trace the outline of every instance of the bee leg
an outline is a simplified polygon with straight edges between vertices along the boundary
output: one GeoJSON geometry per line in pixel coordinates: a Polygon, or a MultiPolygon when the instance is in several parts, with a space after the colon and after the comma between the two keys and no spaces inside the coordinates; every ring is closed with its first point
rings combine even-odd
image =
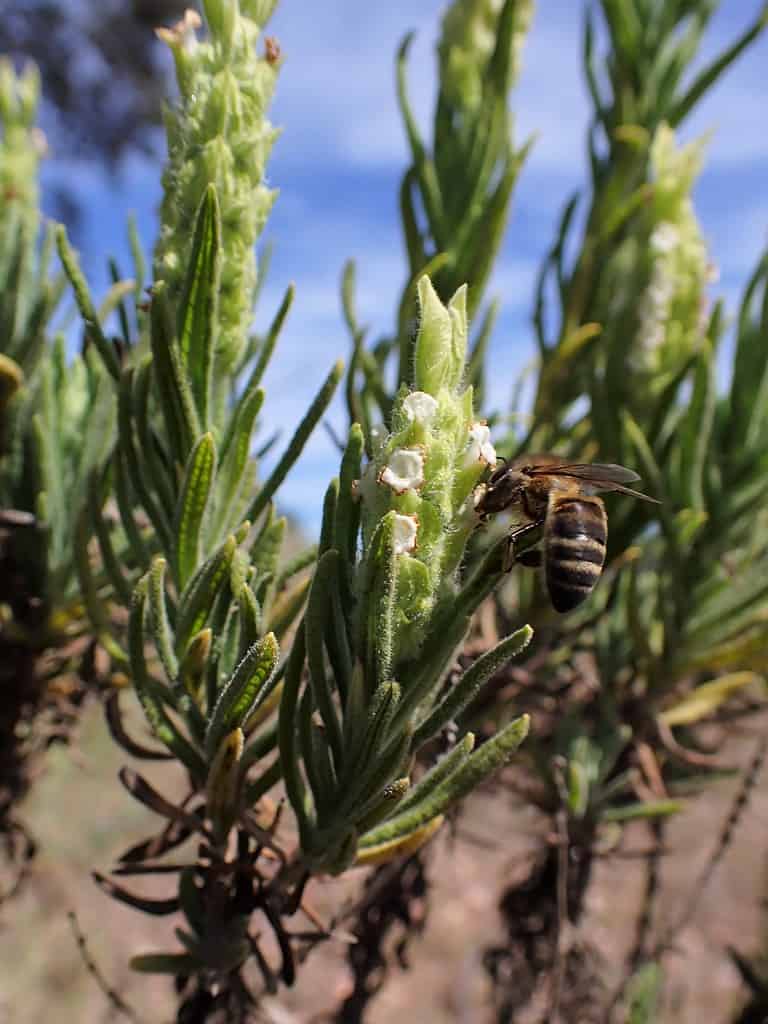
{"type": "Polygon", "coordinates": [[[520,554],[515,560],[516,563],[529,568],[537,568],[541,566],[543,559],[542,552],[538,549],[530,549],[520,554]]]}
{"type": "Polygon", "coordinates": [[[543,518],[527,524],[514,530],[508,535],[506,547],[503,560],[503,572],[509,572],[515,563],[520,562],[521,564],[540,564],[540,553],[532,550],[525,551],[518,555],[517,550],[517,544],[520,538],[543,525],[543,518]],[[534,557],[539,555],[539,563],[525,561],[528,555],[534,557]]]}

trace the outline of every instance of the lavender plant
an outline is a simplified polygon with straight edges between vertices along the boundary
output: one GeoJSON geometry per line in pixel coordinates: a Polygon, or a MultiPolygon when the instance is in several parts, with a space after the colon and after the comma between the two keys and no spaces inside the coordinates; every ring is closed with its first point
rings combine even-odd
{"type": "MultiPolygon", "coordinates": [[[[73,495],[81,492],[87,477],[109,443],[112,413],[111,396],[98,361],[88,355],[67,361],[63,335],[52,333],[52,322],[64,290],[64,277],[51,268],[53,237],[48,229],[42,239],[37,174],[46,143],[36,124],[40,80],[32,66],[17,75],[8,61],[0,61],[0,675],[3,697],[0,713],[0,826],[7,850],[13,852],[25,829],[15,815],[15,806],[27,788],[36,756],[48,743],[38,726],[45,712],[50,720],[49,735],[68,737],[82,690],[84,655],[91,643],[78,595],[76,565],[71,542],[77,510],[73,495]],[[69,674],[69,687],[59,684],[69,674]]],[[[18,844],[30,853],[29,841],[18,844]]]]}
{"type": "Polygon", "coordinates": [[[495,548],[468,578],[463,572],[463,551],[478,521],[474,491],[495,455],[487,427],[474,418],[472,389],[465,386],[467,330],[465,286],[444,306],[426,275],[418,283],[420,326],[414,344],[414,389],[403,387],[393,401],[389,427],[353,425],[338,477],[328,488],[319,545],[290,566],[279,560],[286,521],[275,517],[272,500],[335,391],[343,367],[334,367],[272,474],[258,486],[250,442],[264,395],[259,383],[293,296],[289,290],[268,337],[256,352],[247,335],[254,286],[253,267],[238,255],[250,250],[274,197],[263,185],[264,161],[275,134],[264,112],[276,68],[274,42],[257,58],[253,44],[273,5],[205,0],[207,42],[197,43],[195,17],[163,35],[174,49],[181,96],[179,111],[168,113],[169,153],[163,219],[149,306],[138,341],[117,347],[106,335],[62,228],[56,238],[90,338],[115,386],[118,436],[110,456],[92,473],[78,535],[80,581],[94,628],[128,673],[158,747],[130,735],[119,692],[108,700],[113,736],[133,755],[182,763],[190,785],[183,804],[172,803],[132,770],[120,776],[132,795],[169,820],[160,836],[123,854],[119,875],[164,871],[158,858],[194,836],[202,842],[195,862],[181,869],[173,897],[145,899],[98,874],[96,879],[111,896],[149,914],[184,914],[180,951],[134,957],[136,970],[172,973],[180,977],[181,1013],[244,1013],[253,1000],[246,978],[257,969],[267,990],[292,981],[303,943],[291,941],[285,921],[298,910],[307,878],[385,860],[421,846],[442,824],[444,811],[508,758],[525,736],[528,721],[518,717],[473,752],[474,736],[467,732],[448,756],[412,786],[410,774],[415,753],[461,711],[497,668],[528,644],[530,629],[519,629],[446,689],[444,685],[475,609],[501,577],[500,551],[495,548]],[[296,821],[295,849],[270,812],[269,790],[282,781],[296,821]],[[265,916],[281,950],[281,963],[270,963],[250,927],[255,912],[265,916]],[[195,212],[191,245],[183,226],[195,212]],[[312,564],[311,583],[295,575],[312,564]],[[129,612],[127,633],[121,625],[121,607],[129,612]]]}
{"type": "MultiPolygon", "coordinates": [[[[469,344],[469,318],[481,309],[525,150],[514,147],[507,103],[532,9],[528,0],[456,0],[445,13],[439,50],[440,81],[432,147],[421,139],[405,94],[406,39],[398,58],[398,92],[413,159],[400,189],[408,265],[395,332],[369,350],[354,307],[354,267],[346,269],[342,299],[354,346],[345,388],[351,424],[337,479],[327,487],[319,543],[290,561],[282,554],[286,523],[275,511],[282,485],[343,377],[342,364],[333,367],[272,473],[263,480],[251,450],[264,398],[261,380],[294,297],[289,288],[265,338],[250,333],[259,279],[252,249],[275,199],[264,170],[276,133],[266,114],[281,59],[273,39],[256,49],[274,0],[204,0],[205,29],[195,13],[161,35],[174,53],[180,100],[166,115],[169,155],[149,302],[144,302],[141,260],[130,282],[113,269],[114,288],[97,310],[62,227],[54,237],[84,321],[85,354],[67,366],[62,341],[42,356],[42,337],[60,287],[35,265],[36,200],[9,187],[0,210],[20,226],[4,233],[1,323],[12,325],[0,364],[0,417],[10,456],[1,469],[50,538],[42,568],[53,592],[82,601],[98,639],[130,680],[152,738],[136,735],[125,714],[126,690],[109,695],[106,714],[113,736],[131,756],[181,765],[185,797],[172,801],[132,769],[119,776],[131,795],[165,820],[160,833],[124,852],[112,878],[94,876],[108,895],[148,915],[180,915],[177,949],[138,955],[133,967],[176,977],[179,1020],[245,1020],[262,993],[293,982],[303,956],[332,933],[334,921],[304,933],[291,928],[309,879],[415,854],[439,830],[446,813],[509,759],[529,730],[529,710],[537,727],[510,775],[534,777],[560,842],[543,850],[524,886],[506,894],[509,945],[539,958],[501,997],[503,1013],[524,1003],[545,976],[556,1018],[571,954],[566,925],[579,921],[596,846],[625,822],[671,814],[692,774],[686,744],[696,744],[696,722],[720,713],[733,694],[760,693],[766,551],[752,524],[755,504],[768,489],[764,406],[765,258],[744,295],[729,395],[715,389],[714,362],[723,332],[722,309],[705,305],[710,268],[690,196],[703,151],[700,142],[678,149],[673,132],[711,85],[760,33],[766,15],[693,80],[688,68],[715,4],[602,3],[608,50],[598,70],[593,26],[588,18],[584,53],[595,112],[591,141],[591,198],[580,241],[574,248],[575,202],[569,203],[541,279],[534,319],[541,360],[530,428],[500,441],[504,453],[549,448],[583,460],[597,457],[636,466],[662,504],[658,514],[628,501],[610,509],[613,562],[591,603],[556,625],[538,587],[515,570],[511,598],[497,602],[498,642],[457,669],[474,613],[506,577],[506,540],[492,527],[478,534],[477,491],[498,457],[481,410],[484,353],[497,308],[488,306],[469,344]],[[502,672],[532,639],[527,617],[545,629],[521,687],[502,672]],[[156,873],[174,881],[164,898],[140,896],[115,879],[156,873]],[[293,819],[285,824],[273,793],[284,791],[293,819]],[[109,336],[106,317],[114,310],[122,337],[109,336]],[[602,688],[584,690],[584,663],[602,688]],[[182,864],[166,855],[195,841],[182,864]],[[397,387],[388,385],[390,361],[397,361],[397,387]],[[437,737],[447,752],[434,762],[437,737]]],[[[20,159],[0,167],[28,187],[34,81],[0,76],[0,112],[20,159]]],[[[627,1005],[641,1008],[657,993],[648,942],[634,959],[627,1005]]]]}
{"type": "Polygon", "coordinates": [[[466,580],[460,570],[463,550],[477,522],[473,499],[474,488],[495,456],[486,427],[473,421],[471,389],[462,389],[467,331],[464,289],[443,307],[427,277],[419,283],[420,323],[415,345],[415,390],[402,389],[394,403],[392,434],[373,433],[373,458],[361,469],[364,441],[360,427],[353,425],[339,476],[327,493],[318,564],[300,636],[290,656],[280,714],[281,764],[292,805],[298,811],[302,850],[309,863],[323,870],[338,870],[350,862],[367,863],[414,849],[439,826],[444,811],[498,765],[519,745],[527,730],[526,720],[517,718],[472,754],[474,738],[470,733],[411,790],[409,776],[413,755],[457,715],[495,670],[527,644],[531,633],[526,627],[509,637],[443,694],[440,686],[468,629],[471,614],[500,578],[500,555],[497,550],[466,580]],[[308,686],[299,694],[305,650],[309,674],[308,686]],[[300,750],[309,789],[297,773],[300,750]],[[357,557],[357,532],[362,532],[362,550],[357,557]]]}

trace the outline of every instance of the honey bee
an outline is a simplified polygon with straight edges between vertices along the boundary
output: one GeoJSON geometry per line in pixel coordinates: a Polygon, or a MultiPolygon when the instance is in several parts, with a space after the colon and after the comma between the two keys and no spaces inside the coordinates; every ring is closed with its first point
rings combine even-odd
{"type": "Polygon", "coordinates": [[[619,465],[570,463],[551,455],[524,455],[494,470],[477,505],[477,510],[482,518],[509,509],[519,509],[527,521],[524,525],[513,527],[508,537],[509,549],[507,568],[515,561],[515,544],[523,535],[539,527],[544,526],[542,552],[529,551],[519,558],[524,565],[540,564],[542,553],[546,586],[554,609],[562,613],[574,609],[588,597],[601,575],[606,557],[607,519],[605,507],[597,492],[610,491],[657,503],[655,499],[626,486],[639,480],[638,474],[619,465]]]}

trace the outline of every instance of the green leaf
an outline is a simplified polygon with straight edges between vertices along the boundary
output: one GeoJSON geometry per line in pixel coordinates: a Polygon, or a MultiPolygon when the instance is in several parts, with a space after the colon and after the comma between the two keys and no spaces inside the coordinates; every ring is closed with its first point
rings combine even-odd
{"type": "Polygon", "coordinates": [[[114,483],[115,496],[122,526],[129,544],[132,556],[137,565],[144,567],[149,564],[150,557],[148,549],[134,516],[135,498],[129,483],[129,477],[126,467],[126,454],[122,447],[118,446],[113,453],[114,483]]]}
{"type": "Polygon", "coordinates": [[[318,551],[317,546],[313,545],[306,548],[290,559],[283,565],[275,582],[275,589],[277,593],[284,589],[287,582],[295,576],[312,565],[317,561],[318,551]]]}
{"type": "Polygon", "coordinates": [[[513,188],[525,159],[533,143],[532,138],[520,153],[510,160],[504,174],[485,203],[483,215],[479,220],[471,238],[457,259],[456,279],[472,281],[468,299],[468,315],[472,318],[480,302],[505,232],[513,188]]]}
{"type": "Polygon", "coordinates": [[[362,746],[346,770],[339,786],[341,801],[337,808],[336,821],[339,828],[345,828],[349,819],[363,813],[394,779],[403,775],[410,763],[411,730],[407,727],[398,733],[390,728],[400,695],[400,687],[394,682],[383,687],[368,715],[367,731],[363,736],[362,746]]]}
{"type": "Polygon", "coordinates": [[[525,715],[510,723],[473,753],[452,773],[419,802],[370,832],[359,841],[361,849],[383,843],[411,833],[442,813],[450,806],[465,796],[494,771],[516,750],[527,734],[529,726],[529,717],[525,715]]]}
{"type": "MultiPolygon", "coordinates": [[[[474,749],[475,741],[475,735],[471,732],[467,732],[455,745],[451,750],[437,761],[407,793],[398,807],[398,813],[403,813],[416,805],[429,798],[430,794],[449,777],[453,775],[465,762],[474,749]]],[[[418,746],[414,741],[414,750],[418,746]]]]}
{"type": "Polygon", "coordinates": [[[89,618],[101,642],[109,653],[118,663],[127,664],[128,656],[112,636],[110,615],[100,597],[92,569],[88,547],[90,537],[87,507],[83,508],[77,519],[74,541],[74,560],[81,597],[89,618]]]}
{"type": "Polygon", "coordinates": [[[343,363],[340,359],[329,374],[295,433],[285,453],[255,498],[249,510],[248,518],[255,523],[269,503],[290,470],[299,457],[309,437],[329,405],[343,372],[343,363]]]}
{"type": "Polygon", "coordinates": [[[152,372],[152,361],[150,356],[139,363],[133,376],[131,395],[131,416],[137,435],[138,453],[147,485],[152,487],[157,502],[165,518],[170,521],[173,515],[177,492],[177,480],[171,467],[172,459],[168,452],[166,444],[158,435],[153,424],[150,403],[152,372]]]}
{"type": "Polygon", "coordinates": [[[279,764],[284,779],[286,792],[297,820],[302,848],[306,850],[310,847],[314,826],[306,805],[306,791],[299,768],[299,753],[297,747],[297,714],[302,674],[305,657],[305,632],[303,622],[296,633],[286,668],[284,685],[279,710],[279,747],[280,753],[279,764]]]}
{"type": "Polygon", "coordinates": [[[103,516],[102,501],[106,471],[102,474],[94,470],[89,481],[88,496],[89,516],[97,537],[104,569],[115,591],[115,595],[126,606],[130,604],[133,587],[129,578],[126,574],[126,567],[124,562],[115,551],[109,526],[103,516]]]}
{"type": "Polygon", "coordinates": [[[402,799],[409,789],[410,780],[407,776],[396,780],[386,786],[383,791],[371,800],[368,805],[364,805],[360,808],[359,817],[355,823],[358,833],[362,835],[380,822],[391,816],[395,809],[399,809],[402,799]]]}
{"type": "Polygon", "coordinates": [[[396,682],[388,681],[379,686],[374,693],[366,710],[363,726],[358,735],[349,735],[349,745],[345,751],[347,756],[345,768],[348,786],[351,790],[360,783],[360,776],[384,756],[386,747],[392,744],[394,738],[389,735],[390,726],[401,695],[401,688],[396,682]]]}
{"type": "Polygon", "coordinates": [[[759,37],[766,25],[766,15],[764,9],[754,23],[713,61],[697,75],[685,93],[676,103],[668,119],[671,127],[676,127],[735,60],[759,37]]]}
{"type": "Polygon", "coordinates": [[[601,820],[605,822],[615,822],[619,823],[668,816],[677,813],[685,807],[684,801],[668,800],[659,800],[655,801],[638,802],[622,806],[605,809],[601,816],[601,820]]]}
{"type": "Polygon", "coordinates": [[[272,604],[267,621],[267,627],[275,632],[278,639],[282,639],[290,629],[304,606],[311,583],[310,578],[299,580],[293,587],[282,592],[277,600],[272,604]]]}
{"type": "Polygon", "coordinates": [[[350,569],[354,568],[356,561],[357,543],[360,515],[360,499],[355,493],[355,482],[360,479],[365,442],[360,424],[354,423],[350,428],[348,443],[342,458],[340,473],[339,499],[336,512],[335,541],[334,545],[340,553],[345,563],[350,569]]]}
{"type": "Polygon", "coordinates": [[[162,698],[166,691],[150,676],[146,663],[144,648],[145,641],[144,626],[149,580],[148,573],[139,582],[136,588],[130,614],[128,635],[131,672],[135,690],[150,727],[155,735],[188,769],[199,785],[203,785],[207,772],[205,762],[200,754],[181,733],[165,710],[162,698]]]}
{"type": "Polygon", "coordinates": [[[84,322],[87,336],[95,345],[109,374],[117,381],[120,375],[120,367],[114,348],[105,335],[99,322],[97,314],[92,302],[86,281],[80,269],[76,254],[69,244],[64,226],[59,224],[56,228],[56,243],[61,262],[72,286],[77,304],[84,322]]]}
{"type": "Polygon", "coordinates": [[[228,516],[239,495],[244,479],[244,472],[249,457],[254,428],[265,397],[265,392],[260,387],[245,392],[239,401],[231,420],[221,446],[220,469],[218,474],[216,500],[218,531],[226,529],[229,524],[228,516]]]}
{"type": "Polygon", "coordinates": [[[313,719],[313,704],[311,688],[306,688],[301,699],[299,709],[299,736],[305,773],[310,786],[318,820],[318,826],[321,830],[325,819],[333,814],[337,801],[336,775],[332,761],[330,748],[325,741],[324,730],[313,719]]]}
{"type": "Polygon", "coordinates": [[[150,569],[148,586],[149,616],[155,646],[169,681],[173,686],[176,682],[179,671],[178,661],[174,650],[173,637],[168,614],[165,589],[165,577],[167,561],[158,555],[153,561],[150,569]]]}
{"type": "Polygon", "coordinates": [[[188,458],[181,490],[177,505],[174,523],[175,553],[178,587],[182,591],[198,564],[203,544],[203,525],[213,488],[216,471],[216,448],[212,433],[206,433],[198,440],[188,458]]]}
{"type": "Polygon", "coordinates": [[[394,647],[394,620],[397,585],[397,561],[394,549],[394,523],[396,512],[390,511],[379,522],[370,541],[361,589],[360,625],[363,631],[360,648],[364,658],[364,675],[369,687],[373,689],[390,680],[394,647]]]}
{"type": "Polygon", "coordinates": [[[627,983],[628,1024],[656,1024],[659,1018],[663,981],[663,976],[660,964],[656,963],[646,963],[634,973],[627,983]]]}
{"type": "Polygon", "coordinates": [[[215,186],[210,182],[205,191],[197,215],[188,268],[178,307],[177,328],[181,364],[191,387],[201,424],[207,426],[209,422],[209,409],[215,350],[216,323],[221,262],[221,226],[218,200],[215,186]]]}
{"type": "Polygon", "coordinates": [[[177,649],[181,650],[185,649],[191,638],[203,628],[210,614],[221,587],[228,578],[233,557],[237,548],[237,540],[235,535],[230,535],[224,543],[198,570],[186,586],[181,596],[177,621],[177,649]]]}
{"type": "Polygon", "coordinates": [[[153,375],[173,457],[181,465],[185,464],[194,441],[201,433],[200,423],[194,399],[174,333],[168,297],[163,286],[157,283],[153,288],[150,313],[151,326],[150,341],[153,360],[153,375]]]}
{"type": "Polygon", "coordinates": [[[328,618],[333,606],[331,591],[338,577],[339,565],[339,555],[335,549],[330,549],[320,558],[310,590],[305,618],[307,657],[314,700],[328,734],[328,741],[333,753],[337,771],[341,770],[344,749],[341,727],[333,698],[332,688],[325,665],[325,635],[328,618]]]}
{"type": "Polygon", "coordinates": [[[238,605],[240,624],[239,651],[239,657],[243,656],[248,648],[258,639],[261,633],[261,608],[252,589],[248,583],[244,583],[235,593],[238,605]]]}
{"type": "Polygon", "coordinates": [[[340,577],[343,567],[339,559],[337,578],[329,581],[331,603],[326,628],[326,645],[332,673],[335,680],[342,706],[346,703],[347,695],[352,682],[353,667],[350,637],[353,632],[352,624],[342,605],[340,577]]]}
{"type": "Polygon", "coordinates": [[[334,545],[336,510],[339,491],[339,478],[333,478],[327,487],[324,498],[320,537],[318,551],[320,556],[334,545]]]}
{"type": "Polygon", "coordinates": [[[144,257],[135,217],[132,212],[128,217],[128,228],[129,244],[134,267],[135,291],[137,296],[141,295],[146,273],[146,269],[144,257]]]}
{"type": "Polygon", "coordinates": [[[284,323],[290,310],[295,294],[295,288],[292,283],[287,289],[282,302],[271,324],[263,343],[255,366],[246,386],[246,391],[252,391],[258,386],[269,363],[284,323]]]}
{"type": "Polygon", "coordinates": [[[414,364],[414,385],[417,389],[436,396],[442,387],[451,387],[454,383],[451,372],[455,361],[453,350],[453,328],[452,319],[448,310],[440,300],[429,278],[425,273],[418,281],[419,319],[419,327],[415,343],[414,364]]]}
{"type": "Polygon", "coordinates": [[[413,39],[413,33],[409,33],[403,40],[398,50],[396,67],[397,97],[412,155],[414,169],[418,179],[421,196],[429,224],[430,232],[438,251],[446,249],[445,230],[441,192],[434,165],[428,156],[413,115],[407,94],[406,67],[408,51],[413,39]]]}
{"type": "Polygon", "coordinates": [[[511,659],[517,655],[529,644],[533,634],[531,627],[527,625],[498,643],[495,647],[481,655],[453,686],[446,697],[417,728],[414,734],[414,750],[426,742],[460,714],[475,698],[487,681],[511,659]]]}
{"type": "Polygon", "coordinates": [[[692,393],[686,418],[683,422],[679,442],[680,462],[683,488],[681,495],[682,502],[687,506],[702,510],[705,506],[704,495],[704,473],[707,461],[711,457],[710,446],[717,397],[714,356],[712,352],[708,349],[700,354],[695,367],[692,393]]]}
{"type": "Polygon", "coordinates": [[[265,692],[275,672],[279,656],[278,643],[273,633],[268,633],[262,640],[255,643],[250,647],[223,688],[213,711],[205,739],[206,750],[209,757],[215,754],[223,737],[234,729],[242,726],[248,716],[256,707],[260,698],[265,692]]]}
{"type": "Polygon", "coordinates": [[[251,547],[250,554],[251,561],[260,577],[274,577],[278,566],[287,527],[287,518],[282,516],[273,521],[273,507],[270,506],[267,516],[251,547]]]}

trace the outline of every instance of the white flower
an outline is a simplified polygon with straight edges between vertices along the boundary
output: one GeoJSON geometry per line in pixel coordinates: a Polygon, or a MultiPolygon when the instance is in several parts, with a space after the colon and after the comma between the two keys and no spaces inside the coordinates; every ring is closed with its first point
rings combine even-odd
{"type": "Polygon", "coordinates": [[[669,222],[660,222],[650,236],[650,244],[653,249],[660,253],[668,253],[673,251],[680,243],[680,234],[676,226],[669,222]]]}
{"type": "Polygon", "coordinates": [[[438,404],[435,398],[423,391],[414,391],[403,400],[402,407],[404,413],[409,422],[415,422],[428,426],[433,422],[438,410],[438,404]]]}
{"type": "Polygon", "coordinates": [[[398,494],[402,494],[411,489],[419,489],[424,482],[424,456],[421,450],[417,448],[408,449],[402,448],[392,452],[388,463],[381,472],[379,476],[379,482],[388,485],[398,494]]]}
{"type": "Polygon", "coordinates": [[[394,518],[393,535],[393,543],[395,555],[407,554],[415,551],[418,525],[418,520],[415,516],[396,514],[394,518]]]}
{"type": "Polygon", "coordinates": [[[490,431],[486,423],[476,422],[469,427],[470,442],[465,454],[465,464],[469,466],[478,462],[489,465],[495,465],[497,458],[495,449],[490,439],[490,431]]]}

